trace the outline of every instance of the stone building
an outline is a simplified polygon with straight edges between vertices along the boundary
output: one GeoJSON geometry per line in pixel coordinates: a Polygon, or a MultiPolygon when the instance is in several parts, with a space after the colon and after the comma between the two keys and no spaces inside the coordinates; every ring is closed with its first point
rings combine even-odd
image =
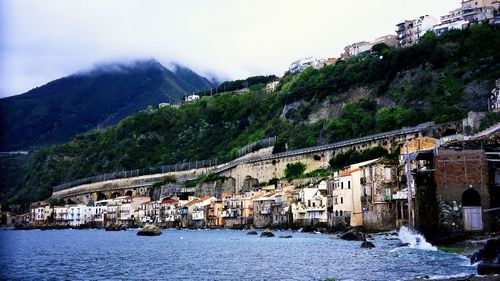
{"type": "Polygon", "coordinates": [[[396,228],[396,215],[397,211],[395,202],[393,202],[393,193],[398,193],[397,174],[397,161],[393,161],[381,158],[373,162],[362,167],[360,180],[362,193],[361,196],[361,202],[363,213],[363,226],[368,229],[375,230],[387,230],[396,228]]]}

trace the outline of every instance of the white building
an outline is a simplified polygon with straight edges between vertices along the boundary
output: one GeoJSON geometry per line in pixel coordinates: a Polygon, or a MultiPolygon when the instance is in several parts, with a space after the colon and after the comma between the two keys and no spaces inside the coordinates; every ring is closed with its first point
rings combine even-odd
{"type": "Polygon", "coordinates": [[[190,102],[201,98],[199,97],[201,96],[194,94],[190,95],[189,95],[184,98],[185,100],[185,102],[190,102]]]}
{"type": "Polygon", "coordinates": [[[77,205],[70,205],[66,206],[67,208],[66,220],[69,224],[71,226],[78,226],[89,222],[93,220],[93,207],[89,207],[83,204],[79,204],[77,205]]]}
{"type": "Polygon", "coordinates": [[[213,200],[214,201],[215,201],[215,197],[211,196],[207,196],[200,199],[196,200],[193,206],[192,216],[191,217],[193,221],[200,221],[205,219],[205,206],[209,206],[213,200]]]}
{"type": "Polygon", "coordinates": [[[323,65],[320,60],[312,57],[305,57],[307,58],[302,58],[295,61],[290,64],[289,68],[289,72],[293,73],[297,73],[300,72],[309,67],[312,67],[316,69],[320,68],[323,65]]]}
{"type": "Polygon", "coordinates": [[[327,211],[327,193],[326,182],[322,181],[318,186],[313,186],[302,188],[299,194],[298,201],[292,204],[292,214],[294,222],[299,224],[305,221],[314,222],[326,223],[328,218],[327,211]]]}
{"type": "Polygon", "coordinates": [[[121,223],[129,225],[133,225],[139,221],[138,215],[139,211],[139,206],[143,203],[150,201],[150,197],[142,196],[133,196],[131,197],[124,198],[119,208],[119,219],[121,223]]]}
{"type": "Polygon", "coordinates": [[[424,15],[412,20],[406,20],[402,21],[396,25],[397,27],[396,31],[397,35],[398,45],[401,46],[409,46],[414,44],[418,42],[422,38],[425,33],[429,31],[433,31],[434,26],[438,23],[436,19],[428,15],[424,15]]]}
{"type": "Polygon", "coordinates": [[[65,206],[54,206],[54,219],[56,223],[61,224],[65,224],[67,223],[66,218],[67,218],[68,208],[65,206]]]}

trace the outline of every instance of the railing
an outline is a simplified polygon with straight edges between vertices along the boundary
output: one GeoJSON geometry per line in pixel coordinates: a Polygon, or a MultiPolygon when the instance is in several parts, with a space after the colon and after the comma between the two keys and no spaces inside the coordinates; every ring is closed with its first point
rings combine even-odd
{"type": "Polygon", "coordinates": [[[196,161],[179,163],[175,164],[165,165],[154,167],[146,169],[138,169],[125,171],[121,171],[93,176],[75,180],[62,184],[53,187],[53,192],[59,191],[83,184],[87,184],[115,179],[124,178],[136,177],[146,175],[156,174],[161,173],[165,173],[190,170],[193,169],[214,167],[217,166],[220,162],[218,158],[213,159],[196,161]]]}
{"type": "Polygon", "coordinates": [[[276,142],[276,137],[271,137],[263,139],[260,140],[245,146],[238,151],[238,156],[241,157],[245,155],[253,152],[259,149],[268,147],[273,146],[276,142]]]}

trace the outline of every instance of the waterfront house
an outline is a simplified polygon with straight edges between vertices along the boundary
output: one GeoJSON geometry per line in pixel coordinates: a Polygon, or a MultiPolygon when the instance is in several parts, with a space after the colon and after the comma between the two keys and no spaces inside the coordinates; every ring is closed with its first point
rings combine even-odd
{"type": "Polygon", "coordinates": [[[179,200],[171,198],[164,198],[161,202],[162,218],[163,226],[168,227],[174,227],[178,226],[180,221],[179,200]]]}
{"type": "Polygon", "coordinates": [[[187,203],[183,204],[181,208],[180,209],[180,226],[183,227],[187,227],[192,225],[192,215],[194,211],[195,207],[195,204],[199,198],[191,197],[189,201],[187,203]]]}
{"type": "Polygon", "coordinates": [[[268,194],[263,194],[256,196],[253,200],[253,223],[254,227],[259,228],[263,228],[271,226],[272,222],[272,213],[271,211],[272,205],[275,199],[272,193],[268,194]]]}
{"type": "Polygon", "coordinates": [[[361,203],[363,214],[363,225],[366,229],[379,230],[389,230],[396,228],[396,212],[403,213],[402,203],[407,199],[399,195],[393,198],[393,193],[398,194],[399,190],[397,182],[397,175],[398,161],[380,158],[375,161],[364,165],[360,165],[361,171],[360,179],[361,189],[361,203]]]}
{"type": "Polygon", "coordinates": [[[242,225],[242,196],[238,192],[234,194],[222,194],[222,211],[221,216],[223,219],[224,226],[230,228],[236,226],[242,225]]]}
{"type": "Polygon", "coordinates": [[[38,225],[47,223],[48,221],[52,219],[52,216],[53,210],[49,204],[45,202],[38,202],[31,204],[30,213],[30,218],[31,222],[33,222],[38,225]]]}
{"type": "Polygon", "coordinates": [[[213,196],[206,196],[204,197],[196,200],[193,205],[191,220],[192,218],[192,225],[196,227],[203,227],[207,225],[208,221],[208,210],[211,203],[211,202],[216,200],[217,199],[213,196]]]}
{"type": "Polygon", "coordinates": [[[319,185],[315,186],[311,186],[303,188],[299,191],[298,196],[295,200],[291,207],[292,211],[293,223],[298,226],[311,225],[316,225],[320,223],[326,223],[328,218],[327,211],[327,193],[326,182],[322,181],[319,185]]]}
{"type": "Polygon", "coordinates": [[[334,179],[329,182],[329,189],[331,200],[331,213],[329,218],[330,224],[334,226],[338,223],[343,224],[343,223],[348,224],[351,226],[361,226],[363,223],[363,216],[361,200],[362,195],[361,186],[362,167],[374,162],[378,159],[371,160],[351,165],[342,170],[334,173],[334,179]]]}
{"type": "Polygon", "coordinates": [[[138,215],[139,209],[140,204],[150,201],[150,197],[142,196],[132,196],[123,198],[120,206],[119,207],[119,222],[126,225],[130,226],[137,225],[139,221],[138,215]]]}
{"type": "Polygon", "coordinates": [[[66,220],[70,226],[79,226],[86,223],[87,216],[88,214],[87,210],[87,206],[83,204],[79,204],[75,205],[67,205],[67,209],[68,211],[66,215],[66,220]]]}
{"type": "Polygon", "coordinates": [[[54,222],[57,224],[61,225],[65,225],[69,222],[66,221],[68,209],[66,206],[54,206],[54,222]]]}

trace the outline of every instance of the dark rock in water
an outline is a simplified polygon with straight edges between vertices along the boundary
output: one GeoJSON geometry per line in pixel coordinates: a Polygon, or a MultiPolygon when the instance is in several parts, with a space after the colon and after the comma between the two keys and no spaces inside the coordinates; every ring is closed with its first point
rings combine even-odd
{"type": "Polygon", "coordinates": [[[407,247],[411,245],[410,243],[400,243],[396,246],[401,247],[407,247]]]}
{"type": "Polygon", "coordinates": [[[104,229],[107,231],[118,231],[127,230],[127,226],[124,224],[112,224],[108,226],[104,229]]]}
{"type": "Polygon", "coordinates": [[[276,236],[271,232],[273,231],[267,230],[265,231],[263,231],[260,236],[261,237],[272,237],[276,236]]]}
{"type": "Polygon", "coordinates": [[[481,261],[478,265],[478,274],[483,275],[496,274],[500,274],[500,239],[491,239],[486,242],[484,248],[475,253],[471,257],[471,263],[476,263],[474,262],[481,261]]]}
{"type": "Polygon", "coordinates": [[[363,233],[355,229],[350,229],[350,230],[344,233],[339,237],[344,240],[357,241],[365,241],[365,237],[363,233]]]}
{"type": "Polygon", "coordinates": [[[248,232],[247,231],[247,235],[258,235],[257,231],[253,230],[248,232]]]}
{"type": "Polygon", "coordinates": [[[158,236],[162,234],[159,227],[152,225],[146,224],[142,229],[138,231],[137,235],[140,236],[158,236]]]}
{"type": "Polygon", "coordinates": [[[372,242],[368,241],[364,241],[361,245],[361,248],[374,248],[375,246],[372,242]]]}
{"type": "Polygon", "coordinates": [[[280,236],[278,237],[280,238],[292,238],[292,235],[282,235],[280,236]]]}

